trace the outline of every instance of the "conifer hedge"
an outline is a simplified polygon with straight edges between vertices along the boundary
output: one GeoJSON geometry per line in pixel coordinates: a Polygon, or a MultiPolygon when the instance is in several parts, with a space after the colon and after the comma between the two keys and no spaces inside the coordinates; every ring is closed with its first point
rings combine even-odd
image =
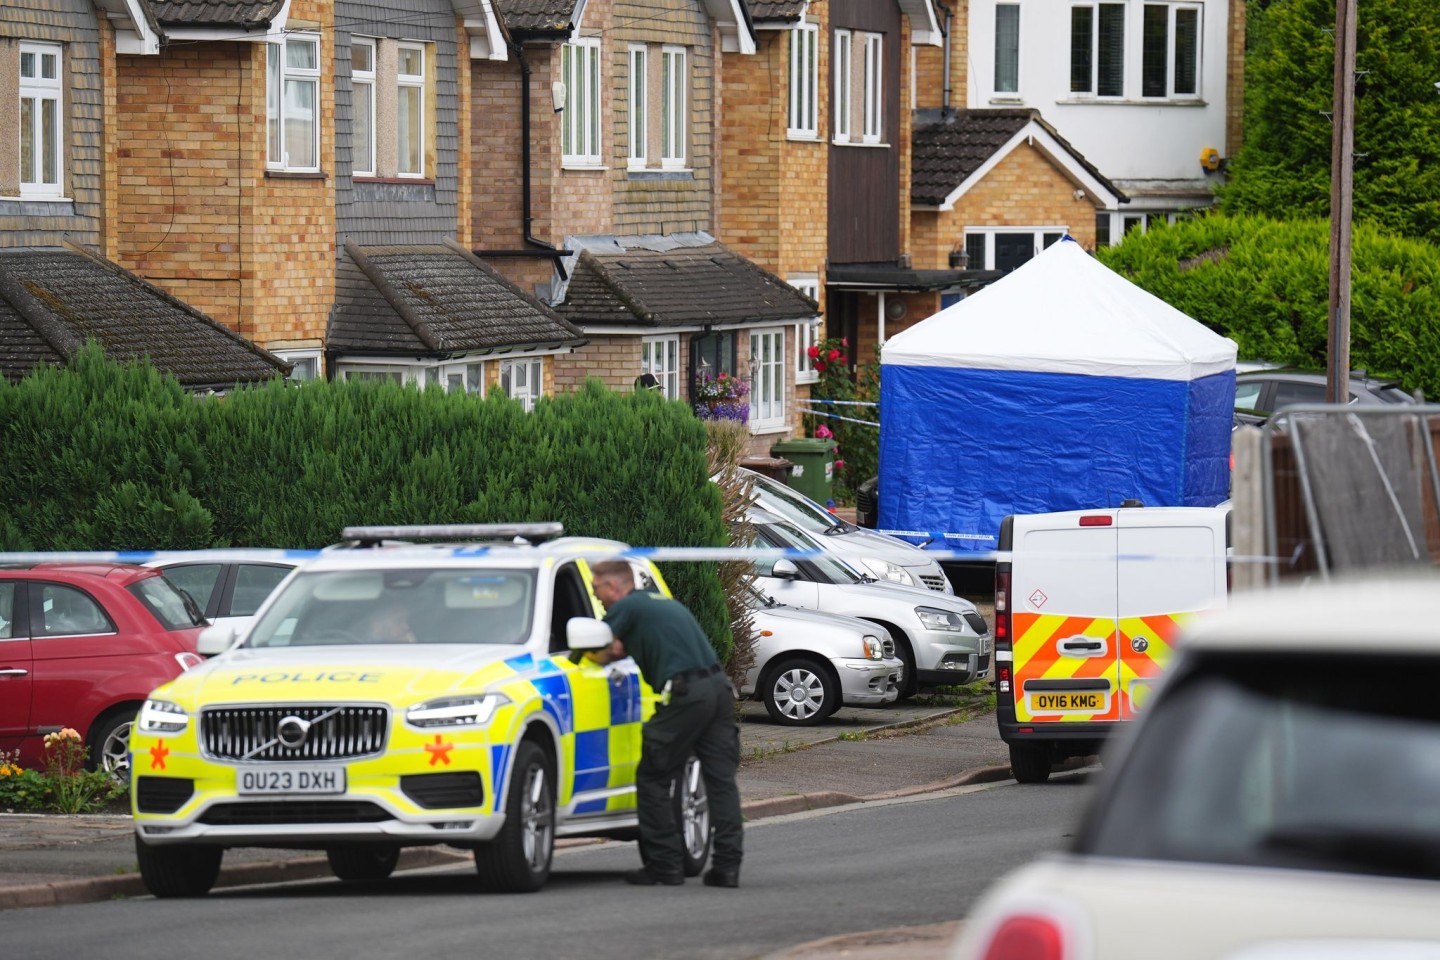
{"type": "MultiPolygon", "coordinates": [[[[273,383],[237,390],[223,398],[193,396],[147,364],[114,364],[92,345],[67,368],[41,368],[17,384],[0,383],[0,551],[162,550],[219,547],[318,548],[332,543],[348,525],[560,521],[569,534],[605,537],[645,546],[725,546],[720,491],[708,479],[705,428],[684,405],[648,392],[616,393],[594,379],[577,392],[539,400],[531,414],[505,396],[477,397],[368,381],[273,383]]],[[[661,564],[674,593],[696,614],[723,659],[731,645],[725,598],[712,563],[661,564]]]]}

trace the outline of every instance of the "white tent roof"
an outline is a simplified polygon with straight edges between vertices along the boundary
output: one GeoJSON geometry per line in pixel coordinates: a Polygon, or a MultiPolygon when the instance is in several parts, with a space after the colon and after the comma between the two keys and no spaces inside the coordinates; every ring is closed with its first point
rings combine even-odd
{"type": "Polygon", "coordinates": [[[1070,238],[1054,244],[1020,268],[981,291],[937,313],[884,343],[882,364],[1064,373],[1098,376],[1188,381],[1234,369],[1236,343],[1218,334],[1099,263],[1070,238]]]}

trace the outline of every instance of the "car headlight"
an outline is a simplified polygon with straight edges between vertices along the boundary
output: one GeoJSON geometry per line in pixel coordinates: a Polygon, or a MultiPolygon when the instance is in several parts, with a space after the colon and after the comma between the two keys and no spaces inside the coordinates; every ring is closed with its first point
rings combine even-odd
{"type": "Polygon", "coordinates": [[[880,580],[911,586],[917,585],[913,576],[907,569],[889,561],[878,558],[865,558],[861,561],[880,580]]]}
{"type": "Polygon", "coordinates": [[[409,708],[406,712],[406,722],[415,727],[445,727],[480,726],[488,723],[497,709],[510,700],[504,694],[492,693],[479,696],[457,697],[432,700],[409,708]]]}
{"type": "Polygon", "coordinates": [[[874,636],[866,635],[863,639],[865,654],[867,659],[876,660],[880,660],[884,658],[883,649],[883,644],[880,638],[874,636]]]}
{"type": "Polygon", "coordinates": [[[921,606],[914,610],[926,629],[932,630],[962,632],[965,627],[965,622],[960,614],[937,608],[921,606]]]}
{"type": "Polygon", "coordinates": [[[182,707],[172,702],[161,700],[146,700],[142,706],[137,721],[136,729],[141,733],[149,735],[166,736],[176,734],[185,730],[189,723],[189,715],[182,707]]]}

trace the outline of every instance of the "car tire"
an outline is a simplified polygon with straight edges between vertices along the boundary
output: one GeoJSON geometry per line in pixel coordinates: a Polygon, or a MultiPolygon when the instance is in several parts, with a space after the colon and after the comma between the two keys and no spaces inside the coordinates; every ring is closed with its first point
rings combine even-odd
{"type": "Polygon", "coordinates": [[[136,841],[137,860],[146,889],[157,898],[192,898],[206,895],[217,879],[224,851],[222,847],[194,845],[154,846],[146,844],[137,836],[136,841]]]}
{"type": "Polygon", "coordinates": [[[672,789],[672,798],[675,820],[682,839],[684,873],[688,877],[699,876],[704,870],[711,848],[712,828],[706,788],[699,759],[692,755],[686,762],[672,789]]]}
{"type": "Polygon", "coordinates": [[[398,862],[401,848],[392,844],[348,844],[325,849],[327,858],[333,872],[338,879],[349,882],[377,881],[386,879],[392,874],[398,862]]]}
{"type": "Polygon", "coordinates": [[[129,749],[129,738],[139,707],[136,703],[113,709],[100,717],[91,727],[89,735],[87,768],[109,774],[116,783],[128,787],[131,780],[131,767],[129,749]]]}
{"type": "Polygon", "coordinates": [[[1020,783],[1033,784],[1046,782],[1050,776],[1052,765],[1052,752],[1048,744],[1010,744],[1009,749],[1011,770],[1014,777],[1020,783]]]}
{"type": "Polygon", "coordinates": [[[897,639],[895,645],[897,654],[905,664],[904,676],[899,686],[897,702],[911,699],[917,695],[919,686],[916,660],[907,640],[897,639]]]}
{"type": "Polygon", "coordinates": [[[768,669],[762,688],[762,700],[773,722],[793,726],[808,726],[818,724],[835,712],[839,705],[838,682],[819,661],[806,657],[790,657],[768,669]]]}
{"type": "Polygon", "coordinates": [[[543,886],[550,872],[555,836],[555,787],[552,765],[543,750],[533,742],[526,740],[518,745],[510,776],[505,806],[506,820],[495,839],[476,848],[474,852],[475,865],[483,887],[488,891],[520,893],[535,892],[543,886]]]}

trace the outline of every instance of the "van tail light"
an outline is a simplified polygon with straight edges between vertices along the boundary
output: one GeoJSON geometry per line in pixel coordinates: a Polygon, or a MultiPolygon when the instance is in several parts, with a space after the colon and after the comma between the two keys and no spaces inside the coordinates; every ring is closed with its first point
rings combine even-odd
{"type": "Polygon", "coordinates": [[[1008,917],[995,929],[981,955],[984,960],[1064,960],[1068,957],[1063,929],[1053,920],[1046,917],[1028,914],[1022,914],[1008,917]]]}
{"type": "Polygon", "coordinates": [[[995,612],[993,635],[998,649],[1002,644],[1008,648],[1011,638],[1011,621],[1010,606],[1008,601],[1011,583],[1011,573],[1006,563],[996,567],[994,596],[995,612]]]}

